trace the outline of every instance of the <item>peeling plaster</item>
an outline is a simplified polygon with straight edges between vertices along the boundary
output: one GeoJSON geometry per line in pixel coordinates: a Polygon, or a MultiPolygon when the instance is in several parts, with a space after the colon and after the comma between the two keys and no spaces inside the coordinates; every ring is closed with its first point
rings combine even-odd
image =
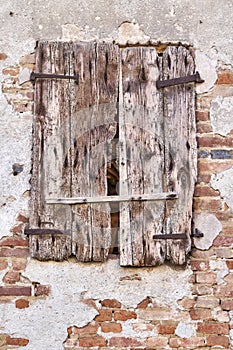
{"type": "Polygon", "coordinates": [[[218,96],[216,98],[212,100],[210,110],[210,119],[213,130],[213,132],[225,136],[232,130],[233,130],[233,117],[232,119],[233,111],[233,96],[228,97],[224,97],[218,96]]]}
{"type": "Polygon", "coordinates": [[[222,225],[215,215],[211,214],[203,213],[196,215],[194,219],[194,228],[198,229],[200,232],[204,234],[204,237],[200,238],[194,238],[194,243],[195,247],[202,250],[206,250],[210,248],[212,245],[214,240],[222,230],[222,225]]]}
{"type": "Polygon", "coordinates": [[[220,195],[225,201],[231,210],[233,210],[233,167],[229,169],[217,174],[211,176],[211,185],[215,190],[219,190],[220,191],[220,195]]]}
{"type": "MultiPolygon", "coordinates": [[[[62,343],[67,338],[67,327],[74,325],[81,327],[91,322],[98,312],[81,301],[87,299],[103,300],[110,297],[119,300],[125,308],[134,308],[140,302],[148,296],[154,296],[159,304],[170,306],[174,313],[177,306],[176,302],[186,296],[191,295],[188,280],[192,271],[188,269],[177,269],[167,266],[161,266],[157,268],[143,268],[137,269],[123,268],[119,269],[119,260],[110,260],[103,264],[81,264],[71,260],[67,262],[59,263],[54,262],[44,263],[31,259],[25,271],[24,276],[34,282],[40,281],[40,283],[52,286],[51,294],[45,300],[36,300],[28,309],[17,309],[11,304],[0,304],[0,331],[29,339],[29,344],[23,349],[27,350],[44,349],[63,349],[62,343]],[[125,281],[122,277],[134,275],[138,273],[142,280],[125,281]],[[14,317],[8,318],[13,313],[14,317]]],[[[126,325],[123,329],[122,336],[130,336],[132,330],[126,325]]]]}
{"type": "Polygon", "coordinates": [[[209,91],[214,85],[216,80],[217,80],[217,75],[216,68],[217,62],[216,60],[212,60],[206,55],[204,53],[197,50],[195,53],[195,57],[196,69],[199,73],[204,82],[196,85],[196,92],[199,94],[209,91]]]}
{"type": "Polygon", "coordinates": [[[183,338],[190,338],[194,336],[196,336],[196,332],[194,326],[181,321],[178,325],[175,331],[175,334],[180,337],[183,338]]]}

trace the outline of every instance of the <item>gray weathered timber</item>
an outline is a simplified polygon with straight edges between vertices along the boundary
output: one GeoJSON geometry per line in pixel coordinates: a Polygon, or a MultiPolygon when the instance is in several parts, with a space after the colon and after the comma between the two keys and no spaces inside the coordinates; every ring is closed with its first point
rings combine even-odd
{"type": "MultiPolygon", "coordinates": [[[[69,141],[69,80],[58,81],[52,79],[48,80],[37,79],[35,86],[35,107],[33,161],[32,190],[32,213],[30,224],[31,228],[55,228],[67,233],[71,234],[71,208],[61,205],[47,205],[45,199],[48,196],[70,196],[70,161],[69,150],[70,146],[69,141]]],[[[36,52],[36,68],[37,72],[62,74],[66,73],[69,69],[70,60],[68,43],[54,43],[40,42],[36,52]]],[[[54,252],[50,257],[51,247],[46,243],[43,247],[43,259],[57,259],[54,252]],[[45,252],[47,246],[49,252],[45,252]]],[[[37,245],[32,245],[31,252],[32,256],[38,256],[38,252],[34,249],[37,245]]],[[[61,260],[62,253],[60,251],[58,260],[61,260]]],[[[64,256],[67,257],[67,251],[65,247],[64,256]]],[[[49,241],[54,244],[54,239],[49,241]]],[[[30,241],[33,242],[33,236],[30,241]]]]}
{"type": "MultiPolygon", "coordinates": [[[[112,141],[116,134],[117,122],[118,64],[119,50],[117,46],[110,44],[91,44],[74,44],[74,55],[72,73],[79,72],[79,85],[73,83],[72,96],[71,125],[72,185],[72,197],[82,196],[95,197],[107,195],[107,164],[112,160],[112,141]]],[[[78,206],[73,206],[72,214],[73,246],[73,252],[79,261],[101,261],[106,260],[111,242],[111,215],[109,203],[97,203],[78,206]]]]}
{"type": "MultiPolygon", "coordinates": [[[[185,240],[167,241],[167,259],[176,264],[181,265],[185,263],[187,253],[191,247],[190,237],[191,231],[192,205],[194,187],[196,176],[196,156],[195,125],[195,85],[192,83],[163,88],[164,100],[165,149],[165,191],[175,191],[178,195],[178,199],[171,208],[168,201],[166,208],[166,216],[164,232],[168,234],[175,232],[180,233],[185,233],[189,239],[185,240]]],[[[170,79],[193,74],[195,70],[193,52],[181,46],[179,47],[170,46],[165,51],[163,55],[163,79],[170,79]]]]}
{"type": "Polygon", "coordinates": [[[46,203],[51,204],[65,204],[69,205],[76,204],[97,203],[119,202],[140,201],[156,201],[169,199],[171,200],[176,199],[178,198],[175,192],[171,192],[165,193],[146,194],[143,194],[139,196],[124,195],[120,196],[114,196],[116,195],[110,196],[88,197],[82,197],[74,198],[76,197],[68,198],[51,198],[46,200],[46,203]]]}
{"type": "MultiPolygon", "coordinates": [[[[147,193],[153,194],[163,192],[164,151],[163,142],[163,115],[161,101],[161,92],[157,91],[156,82],[159,76],[159,70],[157,64],[157,56],[155,48],[127,48],[122,51],[122,79],[120,99],[120,104],[122,104],[119,115],[120,145],[120,195],[125,195],[138,196],[147,193]]],[[[135,202],[131,203],[129,202],[120,205],[120,264],[123,266],[151,266],[163,263],[166,253],[166,242],[158,241],[153,240],[153,235],[162,232],[164,216],[164,201],[153,203],[135,202]]]]}
{"type": "Polygon", "coordinates": [[[62,261],[69,258],[71,254],[71,237],[63,234],[55,234],[57,235],[50,234],[33,235],[33,234],[29,236],[29,244],[30,252],[31,256],[39,260],[44,261],[49,260],[62,261]]]}

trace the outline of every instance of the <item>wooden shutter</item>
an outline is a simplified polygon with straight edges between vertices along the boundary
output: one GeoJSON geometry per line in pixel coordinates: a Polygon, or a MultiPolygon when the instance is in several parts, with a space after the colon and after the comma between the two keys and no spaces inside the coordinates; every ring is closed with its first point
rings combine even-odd
{"type": "Polygon", "coordinates": [[[182,265],[185,261],[187,253],[190,249],[190,242],[192,206],[196,169],[195,160],[196,149],[195,136],[195,105],[194,84],[183,84],[179,86],[173,86],[158,90],[156,86],[156,80],[182,77],[194,73],[194,62],[192,54],[189,50],[183,47],[176,48],[171,46],[167,48],[163,54],[157,54],[155,48],[125,48],[122,53],[122,108],[120,112],[120,125],[121,159],[120,163],[121,193],[131,194],[132,196],[145,194],[175,192],[178,196],[177,200],[147,202],[125,203],[121,204],[120,221],[120,261],[122,266],[153,266],[169,260],[173,263],[182,265]],[[157,235],[165,235],[173,233],[174,239],[155,239],[157,235]],[[174,234],[186,234],[187,239],[176,239],[174,234]]]}
{"type": "MultiPolygon", "coordinates": [[[[113,152],[112,141],[116,134],[117,126],[117,105],[118,83],[118,64],[119,50],[117,46],[109,44],[75,44],[73,54],[73,70],[79,74],[79,84],[74,85],[72,92],[71,131],[72,177],[72,197],[92,197],[107,196],[107,164],[111,161],[113,152]]],[[[98,204],[74,205],[72,211],[73,251],[79,261],[101,261],[106,260],[111,243],[111,215],[109,203],[96,203],[98,204]]]]}
{"type": "Polygon", "coordinates": [[[53,259],[61,260],[73,254],[81,261],[102,261],[107,258],[111,242],[111,208],[107,197],[107,165],[119,153],[120,193],[120,262],[122,266],[155,266],[167,260],[177,264],[183,264],[190,249],[190,242],[192,203],[196,171],[195,117],[195,101],[194,84],[185,84],[158,89],[156,83],[158,79],[165,80],[194,74],[194,62],[192,52],[184,47],[169,47],[161,54],[151,47],[120,48],[112,44],[80,43],[55,43],[41,42],[37,49],[37,72],[67,75],[78,75],[78,81],[71,79],[37,79],[35,90],[35,109],[32,186],[32,205],[31,228],[43,233],[30,236],[31,255],[43,260],[53,259]],[[186,234],[186,239],[163,239],[169,234],[186,234]],[[80,204],[80,198],[95,198],[95,203],[80,204]],[[178,199],[165,199],[168,193],[177,193],[178,199]],[[136,201],[127,200],[136,197],[136,201]],[[116,144],[119,149],[116,153],[116,144]]]}
{"type": "Polygon", "coordinates": [[[111,242],[111,224],[110,207],[108,203],[73,205],[63,204],[60,199],[75,197],[95,197],[107,195],[107,163],[111,160],[112,146],[111,141],[115,136],[117,128],[118,58],[118,47],[110,44],[58,43],[44,43],[39,44],[37,51],[37,72],[70,75],[78,74],[78,82],[67,79],[36,79],[36,106],[34,132],[34,147],[32,195],[33,215],[31,222],[31,228],[44,228],[47,232],[30,236],[32,256],[45,260],[51,259],[60,260],[71,255],[71,238],[72,240],[72,253],[81,261],[101,261],[106,259],[111,242]],[[61,230],[61,235],[50,234],[51,229],[61,230]],[[48,203],[48,198],[57,198],[54,204],[48,203]],[[57,250],[62,250],[58,255],[57,250]]]}
{"type": "MultiPolygon", "coordinates": [[[[57,260],[62,260],[70,255],[71,251],[71,208],[65,205],[47,204],[46,197],[66,197],[71,195],[70,186],[70,157],[69,150],[70,146],[69,131],[70,106],[69,103],[69,80],[41,79],[37,79],[35,85],[35,114],[33,136],[33,166],[31,202],[32,206],[32,214],[30,222],[30,227],[48,230],[48,234],[37,234],[30,235],[30,241],[31,255],[42,260],[54,259],[57,260]],[[49,234],[51,229],[61,230],[61,234],[49,234]]],[[[70,56],[70,44],[56,43],[40,42],[36,52],[36,72],[63,74],[69,72],[70,56]]]]}
{"type": "MultiPolygon", "coordinates": [[[[186,233],[187,239],[181,240],[167,240],[167,259],[172,261],[173,263],[182,265],[186,259],[187,253],[191,248],[191,241],[190,237],[191,233],[192,204],[196,174],[196,140],[195,117],[195,84],[184,84],[168,87],[163,89],[164,101],[164,117],[165,139],[165,186],[167,191],[175,191],[178,195],[178,199],[171,208],[168,202],[166,208],[165,233],[186,233]]],[[[166,49],[163,55],[163,66],[162,79],[171,79],[194,74],[195,69],[193,52],[181,46],[177,47],[171,46],[166,49]]]]}

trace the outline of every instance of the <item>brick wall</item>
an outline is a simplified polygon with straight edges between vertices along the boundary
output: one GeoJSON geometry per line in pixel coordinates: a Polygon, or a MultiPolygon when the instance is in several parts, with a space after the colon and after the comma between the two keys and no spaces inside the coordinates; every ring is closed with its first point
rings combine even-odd
{"type": "MultiPolygon", "coordinates": [[[[193,248],[186,268],[191,269],[190,283],[192,294],[179,300],[172,309],[165,304],[158,303],[155,296],[151,295],[142,300],[135,308],[127,308],[119,301],[110,297],[102,300],[90,299],[85,301],[98,312],[97,316],[83,327],[70,324],[67,329],[67,338],[64,344],[65,350],[84,349],[210,349],[231,349],[233,345],[233,298],[233,252],[232,248],[233,240],[233,213],[220,190],[212,188],[211,181],[213,175],[233,168],[233,131],[224,136],[214,132],[210,117],[211,102],[218,96],[225,98],[233,95],[233,71],[227,70],[219,70],[215,86],[208,92],[197,97],[197,108],[198,174],[194,202],[194,214],[197,216],[204,213],[214,216],[222,226],[220,232],[212,241],[209,248],[203,249],[193,248]]],[[[0,304],[12,303],[19,309],[28,309],[38,298],[42,300],[49,296],[52,286],[36,284],[27,279],[23,275],[28,259],[28,241],[23,235],[23,231],[28,223],[28,218],[20,213],[17,218],[12,229],[12,237],[5,237],[0,242],[0,275],[2,279],[0,287],[0,304]]],[[[33,104],[33,85],[29,82],[19,85],[18,76],[24,68],[34,69],[34,55],[30,54],[21,58],[18,65],[8,67],[3,70],[4,80],[2,84],[2,90],[8,102],[16,112],[23,117],[32,112],[33,104]]],[[[30,338],[16,337],[10,334],[0,334],[0,349],[17,349],[30,343],[30,338]]],[[[0,60],[7,58],[1,52],[0,60]]]]}

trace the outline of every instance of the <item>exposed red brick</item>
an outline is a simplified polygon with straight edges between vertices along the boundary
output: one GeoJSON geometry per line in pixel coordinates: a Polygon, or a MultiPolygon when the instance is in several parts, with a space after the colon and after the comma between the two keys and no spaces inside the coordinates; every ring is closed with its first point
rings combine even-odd
{"type": "Polygon", "coordinates": [[[224,276],[224,281],[228,283],[229,284],[233,284],[233,273],[229,273],[228,276],[227,274],[225,278],[224,276]]]}
{"type": "Polygon", "coordinates": [[[195,299],[194,298],[190,298],[186,297],[183,299],[178,301],[178,304],[184,308],[186,309],[190,309],[194,307],[195,303],[195,299]]]}
{"type": "Polygon", "coordinates": [[[146,308],[151,301],[152,300],[148,297],[146,298],[140,302],[137,306],[137,308],[146,308]]]}
{"type": "Polygon", "coordinates": [[[109,341],[109,345],[114,347],[128,347],[139,346],[143,346],[143,343],[137,339],[133,338],[125,337],[112,337],[109,341]]]}
{"type": "Polygon", "coordinates": [[[223,203],[222,201],[218,199],[214,199],[206,197],[198,197],[194,198],[194,210],[196,211],[200,211],[217,212],[223,210],[223,203]]]}
{"type": "Polygon", "coordinates": [[[0,296],[30,296],[31,294],[31,287],[29,286],[22,286],[6,287],[0,286],[0,296]]]}
{"type": "Polygon", "coordinates": [[[51,286],[47,285],[36,284],[38,285],[35,286],[35,296],[49,295],[51,292],[51,286]]]}
{"type": "Polygon", "coordinates": [[[225,70],[227,71],[223,71],[218,74],[218,78],[216,84],[233,84],[233,72],[229,70],[225,70]]]}
{"type": "Polygon", "coordinates": [[[5,60],[7,57],[8,56],[4,53],[0,53],[0,60],[5,60]]]}
{"type": "Polygon", "coordinates": [[[199,272],[197,273],[196,274],[196,282],[199,283],[213,284],[217,283],[217,278],[215,273],[213,272],[199,272]]]}
{"type": "Polygon", "coordinates": [[[196,117],[197,121],[208,121],[210,119],[209,114],[209,112],[207,111],[197,111],[196,113],[196,117]]]}
{"type": "Polygon", "coordinates": [[[8,260],[5,258],[0,258],[0,270],[3,270],[7,268],[8,264],[8,260]]]}
{"type": "Polygon", "coordinates": [[[167,337],[155,336],[151,337],[150,337],[146,339],[146,343],[147,347],[155,348],[156,347],[166,346],[168,343],[168,339],[167,337]]]}
{"type": "Polygon", "coordinates": [[[137,314],[133,311],[123,310],[118,310],[120,311],[115,311],[114,314],[114,319],[116,320],[125,321],[129,319],[135,319],[137,318],[137,314]]]}
{"type": "Polygon", "coordinates": [[[226,323],[208,323],[204,322],[202,323],[198,323],[197,332],[208,334],[216,334],[214,335],[223,334],[228,334],[229,330],[229,325],[226,323]]]}
{"type": "Polygon", "coordinates": [[[205,271],[209,269],[210,268],[209,263],[209,261],[205,260],[192,260],[191,263],[191,268],[193,271],[197,271],[197,270],[201,271],[205,271]]]}
{"type": "Polygon", "coordinates": [[[231,284],[226,285],[216,286],[214,289],[214,294],[217,296],[229,297],[233,297],[233,284],[231,284]]]}
{"type": "Polygon", "coordinates": [[[188,339],[184,338],[171,338],[169,342],[169,345],[173,348],[178,348],[191,349],[195,349],[193,348],[204,346],[205,342],[204,338],[200,337],[192,337],[188,339]]]}
{"type": "Polygon", "coordinates": [[[9,345],[22,346],[26,346],[29,342],[29,340],[24,338],[15,338],[7,337],[6,340],[6,344],[9,345]]]}
{"type": "Polygon", "coordinates": [[[17,300],[16,300],[15,304],[16,308],[21,309],[28,308],[29,306],[29,301],[24,299],[19,299],[17,300]]]}
{"type": "MultiPolygon", "coordinates": [[[[16,225],[12,227],[10,231],[14,234],[21,234],[23,230],[24,226],[25,225],[21,222],[22,223],[19,223],[16,225]]],[[[17,111],[17,108],[14,109],[17,111]]],[[[23,113],[25,111],[24,109],[23,113]]]]}
{"type": "Polygon", "coordinates": [[[27,248],[13,248],[4,247],[0,248],[0,257],[19,257],[24,258],[28,257],[29,253],[29,249],[27,248]]]}
{"type": "Polygon", "coordinates": [[[201,284],[200,283],[193,286],[193,288],[194,294],[201,295],[211,295],[213,294],[213,290],[212,286],[206,285],[205,283],[201,284]]]}
{"type": "Polygon", "coordinates": [[[154,325],[149,323],[136,323],[134,324],[133,322],[132,326],[134,331],[139,332],[145,332],[152,331],[154,329],[154,325]]]}
{"type": "Polygon", "coordinates": [[[101,300],[101,304],[103,307],[114,308],[121,308],[121,303],[115,299],[106,299],[102,301],[101,300]]]}
{"type": "MultiPolygon", "coordinates": [[[[225,259],[233,258],[233,251],[231,247],[218,247],[214,249],[216,256],[220,258],[227,258],[225,259]]],[[[232,265],[229,265],[232,266],[232,270],[233,268],[233,260],[229,260],[230,261],[232,261],[232,265]]],[[[227,262],[228,260],[225,262],[229,263],[227,262]]],[[[231,267],[227,267],[229,268],[231,267]]]]}
{"type": "Polygon", "coordinates": [[[20,273],[16,271],[8,271],[3,278],[3,282],[7,284],[13,284],[19,281],[20,279],[20,273]]]}
{"type": "Polygon", "coordinates": [[[102,332],[107,333],[111,332],[114,333],[120,333],[122,331],[122,327],[120,323],[111,322],[101,323],[101,328],[102,332]]]}
{"type": "Polygon", "coordinates": [[[95,323],[93,324],[89,324],[83,327],[74,327],[74,333],[77,334],[83,335],[88,334],[96,334],[98,330],[99,326],[99,325],[95,323]]]}
{"type": "Polygon", "coordinates": [[[223,310],[227,310],[228,311],[233,310],[233,300],[232,298],[230,299],[225,299],[221,301],[221,306],[223,310]]]}
{"type": "Polygon", "coordinates": [[[19,73],[19,67],[17,66],[10,66],[12,67],[8,67],[4,69],[2,70],[4,71],[2,71],[4,75],[6,75],[17,76],[19,73]]]}
{"type": "Polygon", "coordinates": [[[227,336],[219,335],[211,335],[206,338],[206,345],[209,346],[220,346],[226,348],[228,348],[229,344],[229,338],[227,336]]]}
{"type": "Polygon", "coordinates": [[[28,223],[29,222],[29,218],[24,216],[23,214],[18,214],[17,221],[23,222],[24,223],[28,223]]]}
{"type": "Polygon", "coordinates": [[[218,306],[220,302],[219,299],[213,296],[198,296],[197,298],[196,305],[194,305],[198,308],[208,308],[212,309],[218,306]]]}
{"type": "Polygon", "coordinates": [[[20,271],[25,270],[27,262],[27,259],[25,258],[19,258],[13,257],[11,260],[12,265],[12,269],[18,271],[20,271]]]}
{"type": "Polygon", "coordinates": [[[202,186],[204,185],[200,186],[202,185],[197,185],[195,188],[194,196],[197,197],[210,197],[210,196],[212,197],[219,196],[219,191],[214,190],[214,189],[209,186],[206,185],[202,186]]]}
{"type": "Polygon", "coordinates": [[[175,330],[177,326],[177,324],[175,323],[169,324],[171,323],[163,323],[165,324],[161,324],[157,325],[156,329],[159,334],[174,334],[175,330]]]}
{"type": "Polygon", "coordinates": [[[230,269],[233,269],[233,259],[231,260],[226,260],[227,267],[230,269]]]}
{"type": "Polygon", "coordinates": [[[211,179],[211,175],[209,174],[201,174],[199,173],[197,177],[197,184],[209,184],[211,179]]]}
{"type": "Polygon", "coordinates": [[[209,121],[207,122],[203,121],[199,121],[197,124],[197,131],[199,134],[204,133],[208,133],[212,131],[212,129],[211,125],[209,121]]]}
{"type": "Polygon", "coordinates": [[[232,159],[225,160],[221,160],[199,159],[198,162],[198,171],[201,172],[205,172],[209,173],[214,174],[224,171],[232,167],[233,163],[232,159]]]}
{"type": "Polygon", "coordinates": [[[103,309],[104,310],[98,310],[99,314],[99,315],[96,316],[94,320],[98,322],[107,321],[111,321],[112,319],[112,312],[111,310],[107,310],[103,309]]]}
{"type": "Polygon", "coordinates": [[[228,147],[232,148],[233,146],[233,138],[229,137],[225,137],[218,135],[214,135],[214,137],[211,133],[210,135],[200,136],[197,138],[198,146],[198,147],[215,148],[220,147],[220,148],[224,147],[228,147]]]}
{"type": "Polygon", "coordinates": [[[5,237],[7,238],[3,238],[0,242],[0,246],[17,247],[28,247],[28,241],[29,240],[18,237],[5,237]]]}
{"type": "Polygon", "coordinates": [[[207,309],[195,309],[190,311],[190,316],[192,320],[203,320],[212,319],[212,315],[211,310],[207,309]]]}
{"type": "Polygon", "coordinates": [[[89,347],[102,346],[106,346],[106,341],[102,336],[96,335],[97,336],[87,337],[83,337],[79,339],[79,345],[83,347],[89,347]]]}
{"type": "Polygon", "coordinates": [[[212,249],[207,250],[207,251],[195,249],[193,249],[191,253],[192,253],[192,257],[195,257],[193,258],[203,260],[208,259],[212,256],[214,256],[214,250],[212,249]]]}
{"type": "Polygon", "coordinates": [[[214,246],[218,246],[220,247],[227,246],[232,246],[233,244],[233,235],[232,237],[228,236],[220,236],[216,237],[213,243],[214,246]]]}

